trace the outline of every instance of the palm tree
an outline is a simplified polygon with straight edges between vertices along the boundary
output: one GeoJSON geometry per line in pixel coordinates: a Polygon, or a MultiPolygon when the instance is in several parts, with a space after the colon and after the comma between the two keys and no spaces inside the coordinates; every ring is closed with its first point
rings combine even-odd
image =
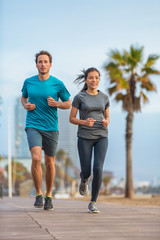
{"type": "Polygon", "coordinates": [[[154,66],[159,57],[158,55],[149,55],[145,63],[143,63],[143,47],[134,46],[132,45],[129,50],[129,52],[125,50],[121,53],[120,51],[116,50],[111,50],[109,56],[109,60],[105,67],[105,69],[109,75],[110,85],[108,89],[110,95],[114,94],[116,102],[122,101],[123,110],[127,111],[126,126],[126,136],[125,134],[126,142],[126,180],[125,197],[130,198],[134,197],[133,183],[132,176],[132,153],[131,149],[132,143],[132,132],[133,118],[134,112],[141,111],[141,104],[143,100],[143,104],[149,101],[145,93],[152,91],[156,91],[156,88],[150,77],[152,75],[156,75],[160,74],[160,72],[154,66]]]}
{"type": "Polygon", "coordinates": [[[109,194],[109,191],[108,186],[110,182],[110,177],[107,176],[103,178],[103,182],[105,189],[104,194],[107,194],[105,195],[109,194]]]}
{"type": "MultiPolygon", "coordinates": [[[[15,194],[17,194],[18,196],[19,192],[19,184],[29,179],[31,179],[31,174],[23,164],[19,162],[16,162],[16,175],[15,180],[16,178],[15,187],[15,194]]],[[[14,162],[12,162],[12,179],[13,177],[13,173],[14,175],[13,168],[14,162]]],[[[8,174],[8,165],[5,166],[5,170],[8,174]]]]}
{"type": "Polygon", "coordinates": [[[65,174],[63,180],[64,186],[67,186],[67,184],[70,180],[70,176],[68,174],[68,169],[69,167],[73,167],[73,164],[67,153],[62,149],[59,149],[56,154],[56,158],[58,165],[57,163],[57,168],[58,166],[62,169],[63,169],[65,174]]]}
{"type": "Polygon", "coordinates": [[[66,160],[67,154],[63,149],[59,149],[56,153],[56,160],[58,160],[58,162],[62,163],[60,162],[64,162],[65,158],[66,160]]]}
{"type": "Polygon", "coordinates": [[[65,166],[65,184],[67,187],[67,180],[68,172],[68,168],[73,166],[71,159],[67,156],[65,159],[65,164],[64,162],[65,166]]]}

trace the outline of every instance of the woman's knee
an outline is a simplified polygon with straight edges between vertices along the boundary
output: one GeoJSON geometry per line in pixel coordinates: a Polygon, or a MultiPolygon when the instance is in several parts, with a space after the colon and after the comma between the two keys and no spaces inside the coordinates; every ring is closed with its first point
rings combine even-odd
{"type": "Polygon", "coordinates": [[[93,175],[99,178],[103,177],[102,176],[102,169],[99,167],[95,167],[93,170],[93,175]]]}
{"type": "Polygon", "coordinates": [[[90,172],[84,171],[80,173],[80,175],[81,179],[86,180],[88,180],[91,174],[90,172]]]}

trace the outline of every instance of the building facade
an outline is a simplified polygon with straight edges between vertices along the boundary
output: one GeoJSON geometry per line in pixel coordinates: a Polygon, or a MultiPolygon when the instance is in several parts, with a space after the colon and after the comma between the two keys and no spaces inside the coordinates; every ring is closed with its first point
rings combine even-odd
{"type": "Polygon", "coordinates": [[[16,100],[15,107],[15,134],[14,151],[14,157],[17,158],[31,158],[30,152],[28,147],[27,138],[25,130],[26,114],[27,112],[23,107],[21,103],[21,99],[19,96],[16,100]]]}
{"type": "Polygon", "coordinates": [[[62,149],[66,152],[69,157],[74,165],[79,168],[79,162],[77,148],[77,125],[74,125],[69,122],[70,109],[68,110],[66,110],[58,109],[58,114],[59,136],[58,149],[56,150],[62,149]]]}

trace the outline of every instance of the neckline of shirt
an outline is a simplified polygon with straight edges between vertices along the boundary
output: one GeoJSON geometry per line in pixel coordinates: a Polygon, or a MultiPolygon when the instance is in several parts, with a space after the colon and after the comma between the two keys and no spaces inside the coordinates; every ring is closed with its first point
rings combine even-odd
{"type": "Polygon", "coordinates": [[[97,94],[93,95],[90,94],[85,91],[86,94],[90,96],[98,96],[100,94],[100,90],[96,90],[99,92],[97,94]]]}
{"type": "Polygon", "coordinates": [[[51,76],[50,74],[49,77],[49,78],[45,80],[41,80],[38,78],[38,74],[37,77],[37,78],[39,82],[45,82],[49,80],[50,80],[51,76]]]}

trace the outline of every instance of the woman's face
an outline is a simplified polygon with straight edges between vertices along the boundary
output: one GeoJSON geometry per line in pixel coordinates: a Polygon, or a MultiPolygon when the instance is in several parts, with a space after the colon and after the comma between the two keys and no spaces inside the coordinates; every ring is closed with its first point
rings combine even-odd
{"type": "Polygon", "coordinates": [[[98,72],[96,71],[91,71],[93,72],[89,72],[85,81],[86,82],[89,89],[93,90],[97,89],[98,86],[100,81],[100,77],[98,72]]]}

